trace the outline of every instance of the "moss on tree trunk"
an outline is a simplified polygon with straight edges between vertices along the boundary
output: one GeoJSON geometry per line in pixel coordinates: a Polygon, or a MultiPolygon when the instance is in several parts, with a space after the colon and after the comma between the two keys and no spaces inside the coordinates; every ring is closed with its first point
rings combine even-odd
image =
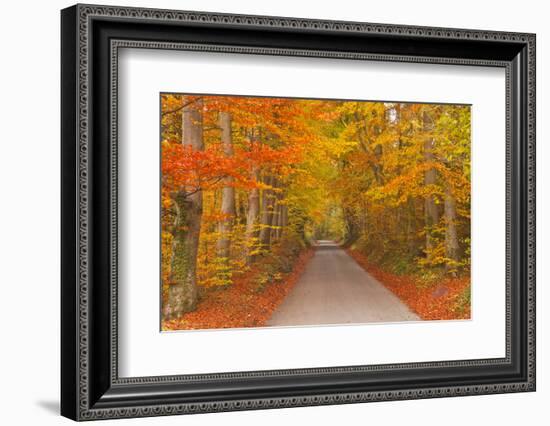
{"type": "Polygon", "coordinates": [[[197,299],[196,267],[202,208],[202,199],[199,203],[198,194],[186,197],[184,192],[180,192],[174,196],[174,204],[176,212],[176,218],[174,222],[170,282],[167,298],[163,308],[163,314],[165,319],[177,318],[184,313],[195,310],[197,299]]]}
{"type": "MultiPolygon", "coordinates": [[[[176,216],[172,232],[173,236],[170,281],[166,299],[163,305],[163,319],[171,319],[176,318],[187,312],[194,310],[197,302],[197,279],[196,275],[198,250],[203,206],[203,198],[200,179],[198,175],[195,184],[183,188],[172,195],[176,216]]],[[[197,100],[185,107],[182,113],[182,144],[196,151],[204,150],[203,138],[202,101],[197,100]]]]}

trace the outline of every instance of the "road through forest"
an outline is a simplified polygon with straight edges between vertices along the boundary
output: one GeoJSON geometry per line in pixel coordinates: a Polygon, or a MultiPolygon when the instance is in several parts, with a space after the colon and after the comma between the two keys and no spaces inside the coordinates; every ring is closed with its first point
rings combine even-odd
{"type": "Polygon", "coordinates": [[[409,321],[421,320],[403,302],[355,262],[345,251],[332,241],[320,241],[316,251],[298,282],[265,325],[272,326],[285,326],[382,322],[409,321]]]}

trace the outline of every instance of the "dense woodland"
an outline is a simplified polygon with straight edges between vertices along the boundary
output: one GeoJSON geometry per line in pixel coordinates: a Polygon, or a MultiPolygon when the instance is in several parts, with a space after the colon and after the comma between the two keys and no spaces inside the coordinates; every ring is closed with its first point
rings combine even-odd
{"type": "MultiPolygon", "coordinates": [[[[256,293],[260,293],[282,281],[292,272],[300,255],[319,239],[335,240],[367,259],[369,264],[395,276],[411,276],[418,287],[433,280],[468,277],[470,258],[470,110],[469,106],[453,105],[220,96],[201,96],[162,94],[161,99],[162,207],[162,268],[163,320],[174,320],[196,311],[201,302],[213,296],[223,304],[224,296],[245,275],[256,293]]],[[[469,306],[469,285],[460,296],[469,306]]]]}

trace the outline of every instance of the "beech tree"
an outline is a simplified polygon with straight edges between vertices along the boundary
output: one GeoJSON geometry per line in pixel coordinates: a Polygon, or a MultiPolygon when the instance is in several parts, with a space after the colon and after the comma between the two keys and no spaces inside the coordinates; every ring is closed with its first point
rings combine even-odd
{"type": "MultiPolygon", "coordinates": [[[[200,234],[203,203],[202,189],[197,175],[197,184],[183,186],[175,190],[172,196],[175,213],[175,218],[172,230],[173,236],[171,261],[170,266],[170,283],[167,300],[164,306],[164,314],[166,318],[176,317],[195,308],[197,300],[197,288],[196,267],[198,247],[200,234]]],[[[189,148],[193,151],[203,151],[202,100],[196,100],[195,102],[184,107],[182,114],[183,120],[182,125],[183,133],[182,140],[183,146],[189,148]]]]}
{"type": "Polygon", "coordinates": [[[434,249],[434,242],[436,229],[439,222],[439,210],[436,201],[436,197],[434,193],[434,188],[437,181],[437,173],[433,164],[435,160],[434,151],[435,141],[432,134],[435,125],[432,117],[428,111],[428,106],[422,111],[423,129],[425,134],[424,141],[424,160],[426,164],[426,169],[424,175],[424,185],[426,186],[425,209],[425,219],[426,223],[425,227],[426,239],[426,255],[429,261],[434,249]]]}
{"type": "Polygon", "coordinates": [[[331,239],[362,253],[374,264],[396,273],[429,276],[440,274],[458,276],[469,272],[470,240],[470,110],[469,106],[408,103],[162,94],[161,99],[162,170],[162,259],[163,319],[171,319],[194,310],[201,291],[213,288],[229,289],[245,273],[262,271],[261,287],[275,281],[281,265],[288,269],[294,257],[317,239],[331,239]]]}
{"type": "MultiPolygon", "coordinates": [[[[226,261],[229,259],[230,252],[231,234],[236,213],[235,208],[235,198],[234,177],[229,175],[224,177],[224,186],[222,190],[222,199],[220,212],[222,216],[219,225],[219,229],[220,237],[217,244],[218,250],[218,256],[226,261]]],[[[221,142],[223,146],[224,155],[227,157],[233,157],[234,153],[232,138],[232,122],[230,113],[226,112],[219,112],[219,124],[221,131],[221,142]]]]}

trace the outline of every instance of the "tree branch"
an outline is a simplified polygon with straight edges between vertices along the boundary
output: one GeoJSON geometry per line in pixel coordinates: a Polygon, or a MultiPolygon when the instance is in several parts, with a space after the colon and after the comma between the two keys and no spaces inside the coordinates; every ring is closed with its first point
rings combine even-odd
{"type": "Polygon", "coordinates": [[[194,103],[202,99],[202,97],[199,97],[195,99],[185,103],[182,105],[178,107],[171,110],[162,112],[162,116],[163,116],[177,112],[194,103]]]}

